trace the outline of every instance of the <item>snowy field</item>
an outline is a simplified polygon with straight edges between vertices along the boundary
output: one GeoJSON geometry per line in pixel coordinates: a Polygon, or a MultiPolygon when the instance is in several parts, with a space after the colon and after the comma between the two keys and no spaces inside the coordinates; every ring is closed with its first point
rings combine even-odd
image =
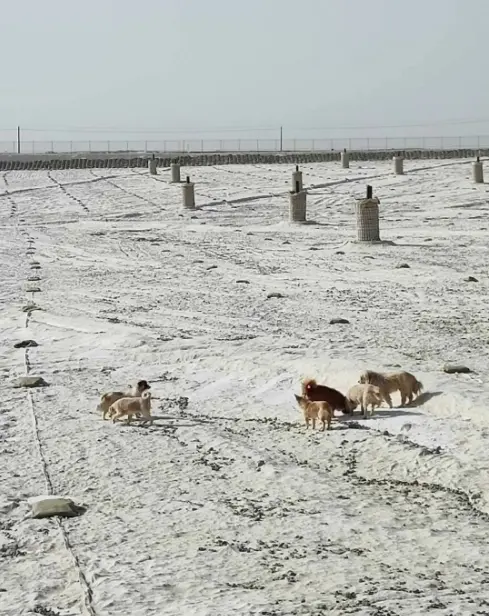
{"type": "Polygon", "coordinates": [[[405,161],[406,176],[393,176],[391,163],[352,163],[349,171],[336,163],[304,165],[304,183],[308,188],[308,225],[292,226],[287,221],[291,165],[228,166],[184,169],[196,183],[197,211],[182,210],[180,187],[169,184],[169,169],[152,178],[143,170],[8,172],[0,176],[2,393],[0,407],[0,614],[63,616],[308,616],[358,614],[368,616],[489,614],[489,379],[488,232],[489,188],[471,183],[470,161],[405,161]],[[294,399],[304,375],[346,391],[366,368],[377,370],[408,369],[424,383],[426,392],[409,408],[382,408],[369,420],[337,418],[330,433],[306,431],[294,399]],[[154,394],[154,427],[112,425],[95,412],[99,394],[147,378],[154,394]],[[354,198],[363,197],[368,182],[380,200],[382,238],[395,244],[364,246],[355,243],[354,198]],[[86,514],[70,520],[29,520],[26,498],[51,491],[87,506],[86,514]],[[27,373],[45,378],[50,387],[14,390],[12,380],[27,373]],[[460,362],[473,370],[468,374],[445,374],[444,363],[460,362]],[[15,342],[34,339],[36,348],[14,348],[15,342]],[[21,308],[32,300],[42,309],[27,314],[21,308]],[[339,316],[350,324],[329,324],[339,316]]]}

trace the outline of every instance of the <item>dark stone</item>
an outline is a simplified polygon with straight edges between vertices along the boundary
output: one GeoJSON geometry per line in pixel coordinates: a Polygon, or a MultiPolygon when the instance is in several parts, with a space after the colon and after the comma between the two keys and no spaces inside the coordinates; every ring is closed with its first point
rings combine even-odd
{"type": "Polygon", "coordinates": [[[341,318],[334,318],[330,320],[330,324],[350,324],[350,323],[347,319],[341,318]]]}
{"type": "Polygon", "coordinates": [[[25,312],[31,312],[37,310],[43,310],[35,304],[31,303],[24,306],[23,305],[22,311],[25,312]]]}
{"type": "Polygon", "coordinates": [[[406,263],[403,263],[398,265],[395,267],[398,269],[410,268],[410,265],[406,263]]]}
{"type": "Polygon", "coordinates": [[[24,340],[22,341],[14,344],[14,348],[18,348],[37,347],[38,343],[33,340],[24,340]]]}
{"type": "Polygon", "coordinates": [[[465,279],[466,282],[478,282],[478,279],[474,278],[476,277],[470,276],[465,279]]]}
{"type": "Polygon", "coordinates": [[[458,364],[445,364],[443,367],[443,371],[446,373],[450,374],[461,373],[471,373],[472,371],[471,369],[466,366],[458,364]]]}
{"type": "Polygon", "coordinates": [[[240,279],[235,281],[237,282],[235,283],[242,284],[250,284],[250,281],[244,279],[240,279]]]}
{"type": "Polygon", "coordinates": [[[272,292],[267,294],[267,299],[277,298],[282,298],[284,297],[281,293],[277,292],[272,292]]]}
{"type": "Polygon", "coordinates": [[[26,388],[45,387],[49,385],[42,377],[26,376],[24,377],[20,377],[15,380],[13,384],[13,388],[26,388]]]}

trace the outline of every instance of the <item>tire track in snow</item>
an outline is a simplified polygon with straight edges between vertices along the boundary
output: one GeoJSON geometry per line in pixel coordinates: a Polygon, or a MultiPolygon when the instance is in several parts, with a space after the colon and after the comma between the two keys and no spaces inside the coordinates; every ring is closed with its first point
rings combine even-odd
{"type": "Polygon", "coordinates": [[[85,202],[71,194],[66,188],[64,184],[61,183],[56,179],[52,176],[52,171],[47,171],[47,175],[60,189],[68,198],[75,202],[84,209],[84,210],[88,215],[91,212],[85,202]]]}

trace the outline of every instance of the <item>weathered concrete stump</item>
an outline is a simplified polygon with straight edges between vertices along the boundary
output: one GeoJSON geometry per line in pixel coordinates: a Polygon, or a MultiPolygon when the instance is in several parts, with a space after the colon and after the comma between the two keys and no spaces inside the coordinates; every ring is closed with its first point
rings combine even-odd
{"type": "Polygon", "coordinates": [[[483,167],[483,163],[480,161],[480,157],[478,155],[477,158],[475,162],[473,162],[472,169],[473,175],[473,179],[475,183],[484,183],[483,167]]]}
{"type": "Polygon", "coordinates": [[[190,177],[187,175],[186,182],[182,184],[183,207],[186,209],[195,209],[195,204],[194,183],[190,183],[190,177]]]}
{"type": "Polygon", "coordinates": [[[394,173],[397,175],[402,175],[404,174],[403,165],[404,160],[402,156],[394,156],[393,159],[394,173]]]}
{"type": "Polygon", "coordinates": [[[157,162],[154,156],[154,154],[152,158],[148,160],[148,168],[150,175],[157,175],[157,162]]]}
{"type": "Polygon", "coordinates": [[[297,181],[295,185],[295,190],[290,192],[289,214],[289,218],[290,222],[306,222],[307,198],[307,194],[305,191],[301,190],[299,181],[297,181]]]}
{"type": "Polygon", "coordinates": [[[357,235],[358,241],[369,242],[380,241],[379,222],[379,199],[372,196],[372,186],[368,185],[366,198],[357,202],[356,207],[357,235]]]}
{"type": "Polygon", "coordinates": [[[299,185],[299,190],[302,191],[303,189],[303,175],[302,171],[299,170],[299,166],[297,164],[292,174],[292,191],[293,193],[296,188],[297,184],[298,181],[299,185]]]}
{"type": "Polygon", "coordinates": [[[181,182],[180,171],[180,165],[176,163],[171,163],[171,182],[174,183],[179,183],[181,182]]]}
{"type": "Polygon", "coordinates": [[[348,169],[349,167],[349,153],[345,148],[341,153],[341,164],[343,169],[348,169]]]}

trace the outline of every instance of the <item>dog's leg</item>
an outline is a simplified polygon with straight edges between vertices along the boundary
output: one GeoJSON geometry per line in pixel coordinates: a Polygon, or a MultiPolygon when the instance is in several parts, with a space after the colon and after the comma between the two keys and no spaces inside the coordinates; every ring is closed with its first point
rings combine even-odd
{"type": "Polygon", "coordinates": [[[312,429],[315,430],[316,428],[316,419],[314,416],[312,419],[312,429]]]}
{"type": "Polygon", "coordinates": [[[383,397],[385,401],[392,410],[393,407],[392,401],[391,397],[389,393],[385,393],[384,392],[383,397]]]}

